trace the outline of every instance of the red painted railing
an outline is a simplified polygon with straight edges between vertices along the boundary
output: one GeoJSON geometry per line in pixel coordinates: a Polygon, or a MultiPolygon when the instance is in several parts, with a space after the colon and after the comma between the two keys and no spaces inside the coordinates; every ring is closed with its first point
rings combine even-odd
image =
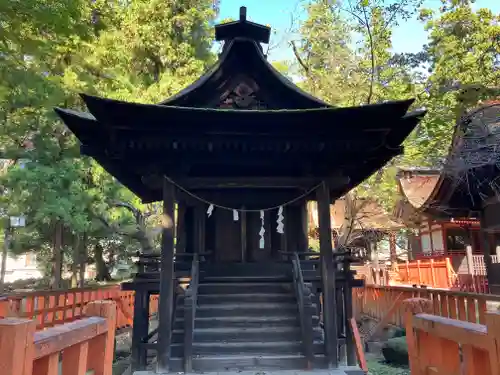
{"type": "Polygon", "coordinates": [[[433,314],[434,309],[432,300],[418,298],[414,298],[404,301],[406,337],[410,366],[411,375],[444,374],[495,375],[500,374],[500,329],[500,316],[498,312],[488,312],[484,314],[484,323],[478,324],[440,316],[433,314]]]}
{"type": "Polygon", "coordinates": [[[401,301],[417,297],[424,298],[431,301],[432,307],[430,313],[437,316],[465,321],[473,323],[485,324],[485,315],[489,307],[496,308],[500,302],[500,296],[496,295],[472,293],[457,291],[433,289],[416,288],[397,286],[385,286],[367,285],[363,288],[354,288],[353,295],[354,314],[358,319],[362,316],[366,316],[374,319],[380,321],[384,320],[386,324],[404,327],[404,322],[405,316],[401,310],[394,311],[393,307],[395,301],[401,301]],[[387,317],[387,311],[393,311],[391,315],[387,317]]]}
{"type": "Polygon", "coordinates": [[[438,260],[433,259],[425,260],[419,260],[397,264],[395,266],[395,271],[397,272],[399,279],[398,281],[403,284],[409,284],[426,285],[437,288],[450,288],[455,284],[456,274],[454,271],[449,258],[445,257],[438,260]]]}
{"type": "Polygon", "coordinates": [[[86,375],[90,371],[95,375],[112,375],[112,371],[117,307],[113,301],[97,301],[86,304],[85,315],[76,321],[48,328],[42,331],[36,331],[37,321],[20,318],[10,318],[0,319],[0,374],[5,375],[57,375],[61,373],[73,375],[86,375]]]}
{"type": "MultiPolygon", "coordinates": [[[[88,303],[101,300],[111,300],[115,301],[117,306],[116,329],[121,329],[132,325],[133,317],[134,291],[120,291],[120,285],[98,287],[78,288],[63,290],[39,291],[8,294],[0,298],[0,317],[14,317],[31,319],[37,321],[37,330],[42,330],[46,328],[74,321],[84,317],[84,308],[88,303]]],[[[153,314],[157,312],[158,302],[158,296],[151,296],[150,301],[150,313],[153,314]]]]}

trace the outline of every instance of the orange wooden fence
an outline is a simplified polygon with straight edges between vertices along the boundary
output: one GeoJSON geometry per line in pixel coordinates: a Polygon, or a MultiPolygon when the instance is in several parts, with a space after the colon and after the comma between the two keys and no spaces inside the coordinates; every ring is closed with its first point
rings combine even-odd
{"type": "Polygon", "coordinates": [[[500,314],[488,312],[483,317],[485,324],[472,323],[429,314],[435,310],[435,306],[432,300],[417,298],[406,300],[404,303],[408,350],[411,375],[441,374],[492,375],[500,375],[500,314]]]}
{"type": "Polygon", "coordinates": [[[61,368],[63,374],[78,375],[84,375],[91,369],[94,375],[112,375],[112,366],[114,351],[114,344],[116,321],[116,304],[112,301],[95,301],[87,304],[85,313],[80,320],[49,328],[43,331],[36,332],[37,321],[19,318],[10,318],[0,319],[0,375],[59,375],[60,361],[62,359],[61,368]]]}
{"type": "Polygon", "coordinates": [[[400,309],[393,310],[394,301],[420,297],[430,300],[432,304],[432,314],[437,316],[475,323],[485,324],[486,320],[485,316],[489,305],[493,308],[500,304],[500,296],[495,295],[471,293],[456,291],[430,289],[395,286],[383,286],[367,285],[363,288],[357,288],[353,290],[353,296],[354,314],[358,319],[362,316],[367,316],[377,320],[385,320],[387,324],[395,325],[400,327],[404,327],[405,321],[405,316],[400,309]],[[389,310],[395,311],[389,316],[386,315],[389,310]]]}
{"type": "Polygon", "coordinates": [[[449,258],[445,257],[438,260],[433,259],[427,260],[417,260],[415,261],[396,264],[396,270],[400,283],[405,284],[427,285],[437,288],[451,288],[455,283],[457,277],[452,266],[449,258]]]}
{"type": "MultiPolygon", "coordinates": [[[[0,317],[15,317],[31,319],[37,321],[37,329],[40,330],[57,325],[74,321],[82,318],[84,309],[87,304],[94,301],[105,300],[112,300],[116,302],[117,310],[116,329],[121,329],[132,325],[133,315],[134,291],[121,291],[119,285],[112,285],[103,287],[91,288],[79,288],[64,290],[38,291],[32,292],[10,294],[0,298],[0,317]]],[[[158,302],[158,295],[153,295],[150,299],[150,313],[153,314],[157,312],[158,302]]]]}

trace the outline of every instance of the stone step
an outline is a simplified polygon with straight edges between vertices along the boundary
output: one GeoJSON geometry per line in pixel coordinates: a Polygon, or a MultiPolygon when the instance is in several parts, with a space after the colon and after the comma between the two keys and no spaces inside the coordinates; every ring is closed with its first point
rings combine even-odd
{"type": "MultiPolygon", "coordinates": [[[[236,355],[240,354],[251,355],[266,355],[270,354],[277,355],[288,355],[301,354],[303,350],[303,346],[301,341],[290,341],[256,342],[211,342],[193,343],[193,356],[230,355],[236,355]]],[[[182,343],[173,343],[171,347],[171,357],[183,358],[184,349],[182,343]]],[[[313,345],[314,352],[317,354],[324,354],[324,345],[322,341],[316,341],[313,345]]]]}
{"type": "MultiPolygon", "coordinates": [[[[224,303],[237,303],[242,302],[265,303],[269,302],[273,303],[277,302],[277,303],[281,302],[294,303],[296,299],[295,295],[291,293],[243,293],[239,294],[203,294],[198,296],[198,305],[210,305],[224,303]]],[[[184,296],[180,296],[177,301],[184,301],[184,296]]]]}
{"type": "MultiPolygon", "coordinates": [[[[198,305],[196,312],[196,316],[202,318],[208,317],[249,316],[286,316],[298,316],[298,306],[294,303],[259,303],[257,304],[244,302],[246,303],[225,303],[210,305],[198,305]]],[[[184,317],[184,306],[181,305],[176,308],[176,317],[184,317]]]]}
{"type": "Polygon", "coordinates": [[[249,263],[203,264],[201,267],[201,271],[207,276],[260,276],[291,275],[292,273],[292,268],[291,263],[272,263],[267,262],[263,263],[249,263]]]}
{"type": "Polygon", "coordinates": [[[220,275],[208,276],[202,274],[199,279],[203,282],[228,283],[244,283],[248,282],[257,283],[280,282],[292,282],[293,278],[291,274],[283,274],[264,276],[254,275],[250,276],[243,276],[239,275],[233,276],[224,276],[220,275]]]}
{"type": "MultiPolygon", "coordinates": [[[[234,316],[205,318],[195,317],[195,327],[197,328],[240,327],[246,327],[250,328],[255,327],[277,327],[299,325],[299,319],[298,315],[291,315],[285,316],[281,315],[271,316],[234,316]]],[[[175,321],[174,329],[183,329],[184,325],[184,321],[183,318],[177,318],[175,321]]],[[[313,327],[319,324],[319,316],[313,316],[313,327]]]]}
{"type": "Polygon", "coordinates": [[[292,283],[286,283],[276,282],[272,283],[260,282],[248,282],[214,283],[216,282],[210,283],[201,282],[198,288],[199,295],[210,294],[249,294],[264,293],[262,294],[271,293],[293,293],[293,287],[292,283]]]}
{"type": "MultiPolygon", "coordinates": [[[[193,371],[201,371],[206,372],[210,371],[215,372],[232,371],[236,372],[247,371],[261,371],[284,370],[295,370],[306,369],[308,364],[306,358],[302,355],[298,354],[294,355],[278,355],[266,354],[264,355],[233,355],[221,356],[217,355],[209,356],[194,357],[192,361],[193,371]]],[[[183,372],[183,361],[179,358],[173,358],[171,361],[171,370],[175,372],[183,372]]],[[[315,358],[314,368],[326,368],[326,361],[323,355],[315,358]]]]}
{"type": "MultiPolygon", "coordinates": [[[[267,327],[255,327],[209,328],[195,328],[194,333],[194,343],[209,342],[254,342],[297,341],[301,341],[301,328],[298,326],[280,327],[275,327],[271,328],[267,327]]],[[[184,330],[174,330],[172,336],[172,342],[183,342],[184,338],[184,330]]],[[[322,340],[322,331],[318,328],[313,333],[315,339],[322,340]]]]}

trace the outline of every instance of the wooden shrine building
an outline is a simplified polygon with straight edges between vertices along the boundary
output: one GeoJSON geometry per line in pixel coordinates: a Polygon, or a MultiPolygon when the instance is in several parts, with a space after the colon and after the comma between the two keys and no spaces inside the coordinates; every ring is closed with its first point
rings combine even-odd
{"type": "Polygon", "coordinates": [[[500,271],[500,264],[492,264],[498,262],[497,255],[500,251],[500,230],[499,199],[500,187],[498,181],[500,174],[498,148],[499,138],[498,127],[500,123],[500,104],[494,102],[472,110],[456,125],[447,157],[443,167],[438,169],[409,168],[400,170],[398,174],[398,185],[401,197],[395,208],[394,216],[417,230],[417,234],[412,242],[411,251],[414,258],[450,256],[456,272],[463,268],[467,247],[475,255],[484,255],[484,259],[480,262],[486,269],[490,290],[496,284],[496,290],[500,290],[500,276],[496,276],[500,271]],[[493,266],[495,271],[491,272],[493,266]]]}
{"type": "Polygon", "coordinates": [[[365,179],[403,150],[401,144],[423,116],[423,112],[407,113],[413,99],[351,108],[335,108],[304,92],[278,73],[267,60],[261,45],[269,42],[270,28],[247,21],[245,8],[241,8],[239,21],[216,26],[216,39],[224,43],[218,62],[205,75],[176,95],[156,105],[132,103],[86,95],[81,95],[90,113],[77,112],[69,109],[57,109],[58,114],[80,141],[82,154],[91,156],[122,183],[146,202],[163,200],[165,220],[160,254],[141,254],[141,268],[133,281],[122,286],[135,291],[132,361],[133,370],[147,368],[147,350],[156,352],[158,372],[270,369],[335,368],[343,363],[356,364],[354,344],[349,323],[352,314],[351,289],[356,283],[349,268],[349,253],[333,249],[329,208],[331,203],[365,179]],[[309,260],[306,203],[317,199],[319,215],[320,260],[309,260]],[[159,294],[159,327],[150,333],[148,326],[148,303],[150,294],[159,294]]]}

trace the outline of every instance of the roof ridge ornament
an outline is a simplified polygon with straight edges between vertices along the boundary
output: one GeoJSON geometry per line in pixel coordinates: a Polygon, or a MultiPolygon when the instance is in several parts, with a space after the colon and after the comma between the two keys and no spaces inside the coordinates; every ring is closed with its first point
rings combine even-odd
{"type": "Polygon", "coordinates": [[[260,43],[268,44],[270,39],[271,29],[270,27],[252,22],[247,20],[247,7],[241,6],[239,13],[239,20],[227,23],[219,24],[215,26],[215,37],[216,41],[229,41],[238,38],[248,39],[260,43]]]}
{"type": "Polygon", "coordinates": [[[241,6],[239,12],[240,16],[239,21],[242,22],[246,22],[247,20],[247,8],[245,6],[241,6]]]}

